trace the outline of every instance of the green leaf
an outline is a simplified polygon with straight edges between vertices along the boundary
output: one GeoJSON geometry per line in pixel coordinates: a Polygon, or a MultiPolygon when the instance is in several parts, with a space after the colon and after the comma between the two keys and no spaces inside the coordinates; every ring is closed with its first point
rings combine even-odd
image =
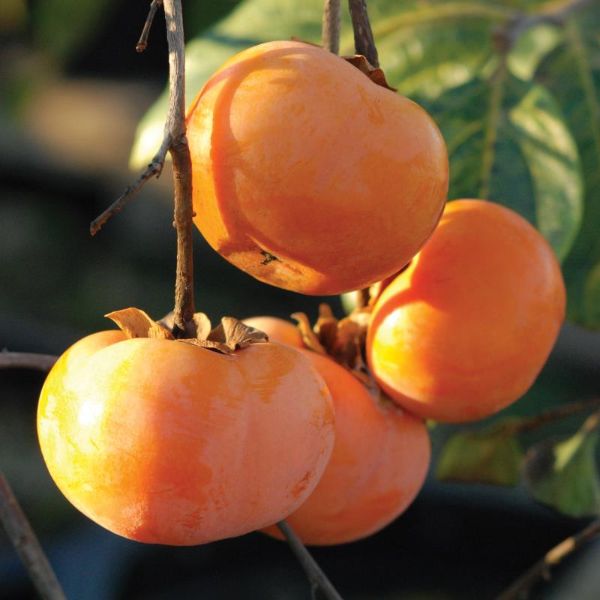
{"type": "Polygon", "coordinates": [[[580,227],[583,197],[580,161],[576,145],[551,94],[542,86],[518,80],[506,72],[500,72],[490,84],[484,80],[476,80],[446,93],[432,103],[424,103],[440,125],[449,149],[451,168],[450,198],[484,197],[508,206],[520,213],[536,226],[552,245],[558,257],[562,258],[567,254],[580,227]]]}
{"type": "Polygon", "coordinates": [[[516,437],[507,429],[500,426],[495,426],[489,429],[478,431],[465,431],[454,434],[446,443],[441,452],[436,471],[437,478],[441,480],[448,480],[472,483],[484,483],[507,486],[516,485],[519,481],[523,452],[516,437]]]}
{"type": "Polygon", "coordinates": [[[600,329],[600,261],[589,271],[585,281],[582,311],[583,319],[588,326],[593,328],[600,329]]]}
{"type": "Polygon", "coordinates": [[[575,140],[581,159],[585,193],[584,200],[584,216],[581,230],[564,264],[564,269],[568,293],[568,311],[570,319],[590,327],[600,328],[597,311],[592,304],[597,303],[598,293],[597,276],[592,273],[600,261],[600,238],[598,231],[600,220],[600,36],[600,10],[595,6],[584,13],[576,20],[570,21],[566,29],[563,43],[542,62],[536,74],[536,79],[544,84],[555,96],[565,117],[565,121],[575,140]]]}
{"type": "Polygon", "coordinates": [[[524,474],[525,485],[536,500],[572,517],[580,517],[597,514],[600,510],[600,486],[595,459],[595,453],[599,437],[596,431],[589,432],[582,429],[572,437],[560,442],[545,441],[533,447],[526,455],[524,474]]]}

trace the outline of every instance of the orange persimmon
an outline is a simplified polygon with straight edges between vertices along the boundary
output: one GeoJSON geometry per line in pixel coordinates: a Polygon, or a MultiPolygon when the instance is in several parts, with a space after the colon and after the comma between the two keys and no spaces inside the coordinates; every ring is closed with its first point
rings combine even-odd
{"type": "MultiPolygon", "coordinates": [[[[413,500],[423,485],[430,461],[430,445],[428,433],[422,420],[395,406],[391,401],[373,398],[365,386],[348,371],[328,357],[306,350],[301,350],[312,362],[325,381],[331,393],[336,414],[334,450],[324,473],[311,496],[286,520],[305,543],[313,545],[325,545],[349,542],[365,537],[380,530],[401,514],[413,500]]],[[[280,538],[282,534],[274,527],[270,527],[265,532],[280,538]]]]}
{"type": "Polygon", "coordinates": [[[195,223],[211,246],[233,264],[265,283],[306,294],[336,294],[370,285],[400,270],[415,254],[433,230],[441,215],[448,186],[448,164],[445,143],[432,118],[416,103],[376,83],[349,62],[321,48],[297,41],[278,41],[257,45],[234,56],[208,80],[188,110],[187,129],[192,161],[195,223]]]}
{"type": "Polygon", "coordinates": [[[53,479],[68,499],[84,514],[111,531],[136,541],[175,545],[192,545],[243,534],[283,519],[308,497],[327,464],[334,441],[334,415],[328,390],[308,360],[293,349],[277,344],[259,343],[227,356],[183,342],[148,338],[126,339],[121,331],[103,331],[82,339],[64,353],[51,371],[42,389],[38,412],[38,433],[43,455],[53,479]]]}
{"type": "Polygon", "coordinates": [[[560,268],[552,249],[540,233],[522,217],[510,209],[488,201],[463,199],[449,203],[436,230],[408,268],[386,287],[374,306],[367,339],[367,357],[372,372],[383,389],[404,408],[425,418],[451,422],[471,421],[491,415],[520,398],[532,384],[544,364],[555,341],[565,313],[565,290],[560,268]]]}
{"type": "Polygon", "coordinates": [[[270,316],[255,316],[244,319],[242,322],[267,334],[271,342],[278,342],[292,347],[303,348],[304,346],[300,332],[296,326],[291,322],[281,318],[270,316]]]}

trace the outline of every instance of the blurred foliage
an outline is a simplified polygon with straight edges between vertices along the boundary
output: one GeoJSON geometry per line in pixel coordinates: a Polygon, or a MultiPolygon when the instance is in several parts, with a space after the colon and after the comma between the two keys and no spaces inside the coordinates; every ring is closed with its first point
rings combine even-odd
{"type": "Polygon", "coordinates": [[[88,37],[94,30],[102,25],[102,20],[107,17],[114,0],[45,0],[31,3],[30,22],[36,44],[52,54],[53,58],[59,62],[63,62],[73,53],[80,49],[81,45],[86,42],[88,37]],[[65,23],[69,23],[70,27],[65,27],[65,23]]]}
{"type": "MultiPolygon", "coordinates": [[[[382,65],[391,84],[426,107],[439,124],[449,145],[452,179],[449,197],[486,197],[516,209],[541,230],[563,261],[569,299],[569,314],[572,320],[590,327],[600,327],[600,289],[596,266],[600,264],[600,128],[600,10],[597,2],[571,14],[563,26],[539,18],[530,28],[518,29],[524,15],[534,16],[569,5],[569,1],[556,2],[529,0],[412,1],[372,0],[368,7],[382,65]],[[507,38],[514,41],[505,53],[501,49],[507,38]]],[[[322,0],[245,0],[229,16],[188,43],[187,102],[191,101],[208,77],[231,55],[247,47],[265,41],[294,37],[318,43],[320,37],[322,0]]],[[[136,168],[146,163],[159,145],[166,106],[166,91],[141,122],[130,163],[136,168]]],[[[343,11],[341,54],[352,53],[353,38],[347,11],[343,11]]]]}
{"type": "Polygon", "coordinates": [[[436,475],[438,479],[454,481],[487,483],[497,485],[515,485],[519,482],[521,466],[524,454],[518,441],[508,428],[504,426],[506,420],[489,428],[478,431],[462,431],[455,434],[448,440],[438,461],[436,475]]]}
{"type": "Polygon", "coordinates": [[[21,30],[24,26],[26,21],[27,11],[25,0],[3,0],[2,10],[0,12],[0,33],[4,33],[21,30]]]}
{"type": "Polygon", "coordinates": [[[596,515],[600,512],[600,482],[598,475],[595,456],[599,438],[597,427],[597,416],[592,416],[576,434],[564,440],[558,441],[544,440],[528,451],[524,467],[524,482],[535,499],[573,517],[596,515]],[[590,420],[594,420],[595,424],[593,428],[589,427],[590,420]]]}
{"type": "MultiPolygon", "coordinates": [[[[35,44],[49,52],[59,64],[64,63],[70,58],[100,30],[103,25],[116,9],[119,4],[114,0],[36,0],[30,3],[27,9],[24,0],[2,0],[6,3],[0,21],[1,28],[5,12],[7,22],[21,25],[28,18],[35,44]]],[[[222,0],[218,2],[204,3],[193,0],[183,1],[187,35],[195,35],[228,13],[238,4],[240,0],[222,0]]],[[[138,23],[140,32],[144,23],[138,23]]]]}

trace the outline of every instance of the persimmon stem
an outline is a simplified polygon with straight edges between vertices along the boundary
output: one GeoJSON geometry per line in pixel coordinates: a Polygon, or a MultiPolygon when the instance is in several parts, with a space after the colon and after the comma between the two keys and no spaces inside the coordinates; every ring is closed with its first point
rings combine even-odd
{"type": "Polygon", "coordinates": [[[166,129],[172,141],[169,149],[173,162],[174,194],[174,223],[177,233],[177,259],[174,319],[176,327],[181,331],[185,331],[187,323],[191,321],[194,313],[193,265],[193,253],[192,236],[193,232],[192,171],[190,152],[186,136],[185,109],[185,45],[182,14],[181,0],[164,0],[164,5],[169,53],[169,108],[166,129]]]}
{"type": "Polygon", "coordinates": [[[341,15],[341,4],[340,0],[325,0],[324,5],[322,25],[322,46],[334,54],[339,54],[341,15]]]}
{"type": "Polygon", "coordinates": [[[372,66],[378,68],[379,66],[379,59],[367,11],[367,4],[366,0],[349,0],[349,7],[354,31],[355,49],[358,54],[364,55],[372,66]]]}
{"type": "Polygon", "coordinates": [[[285,538],[288,544],[303,568],[313,588],[321,591],[324,597],[328,600],[342,600],[342,598],[325,574],[310,554],[307,549],[288,523],[284,520],[277,523],[277,526],[285,538]]]}
{"type": "Polygon", "coordinates": [[[66,597],[58,580],[28,520],[20,506],[4,474],[0,470],[0,520],[9,538],[27,570],[34,585],[41,597],[46,600],[66,600],[66,597]]]}
{"type": "Polygon", "coordinates": [[[8,369],[15,368],[37,370],[47,373],[56,361],[58,357],[53,355],[2,351],[0,354],[0,369],[8,369]]]}
{"type": "Polygon", "coordinates": [[[516,600],[526,597],[533,586],[540,580],[545,578],[549,578],[551,568],[557,565],[568,556],[579,549],[585,544],[600,535],[600,518],[593,521],[581,531],[565,539],[549,551],[536,563],[517,579],[502,593],[498,596],[497,600],[516,600]]]}
{"type": "Polygon", "coordinates": [[[153,22],[155,16],[158,9],[162,4],[162,0],[152,0],[149,10],[142,32],[138,41],[136,45],[136,51],[140,53],[145,51],[148,45],[148,39],[149,35],[153,22]]]}

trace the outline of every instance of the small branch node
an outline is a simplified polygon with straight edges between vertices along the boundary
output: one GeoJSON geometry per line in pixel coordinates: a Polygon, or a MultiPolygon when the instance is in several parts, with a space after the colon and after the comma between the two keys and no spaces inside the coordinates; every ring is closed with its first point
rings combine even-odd
{"type": "Polygon", "coordinates": [[[142,32],[138,41],[136,45],[136,52],[141,53],[145,51],[148,45],[148,39],[149,35],[153,22],[154,18],[159,7],[162,6],[162,0],[152,0],[149,10],[142,32]]]}

